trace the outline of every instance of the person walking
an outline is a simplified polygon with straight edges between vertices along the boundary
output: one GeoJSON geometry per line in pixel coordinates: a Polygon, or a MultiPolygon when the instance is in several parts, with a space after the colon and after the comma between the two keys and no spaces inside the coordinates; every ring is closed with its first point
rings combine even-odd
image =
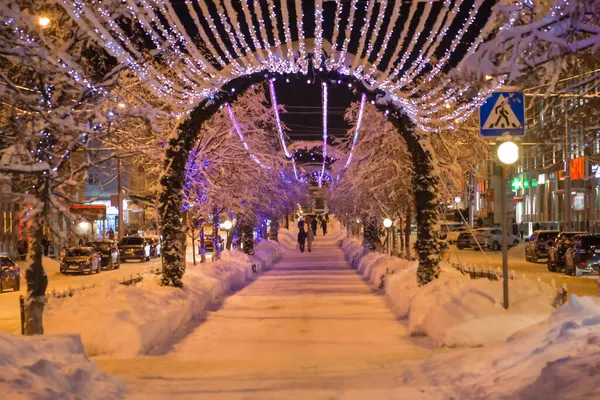
{"type": "MultiPolygon", "coordinates": [[[[313,231],[313,230],[309,229],[306,236],[308,248],[308,252],[311,252],[312,250],[312,242],[314,241],[314,237],[315,235],[313,231]]],[[[316,228],[314,229],[316,232],[316,228]]]]}
{"type": "Polygon", "coordinates": [[[325,219],[322,220],[322,225],[323,235],[325,236],[327,232],[327,223],[325,219]]]}
{"type": "Polygon", "coordinates": [[[313,217],[311,220],[311,226],[313,234],[313,238],[317,233],[318,223],[316,217],[313,217]]]}
{"type": "Polygon", "coordinates": [[[302,226],[299,230],[298,237],[299,248],[301,253],[305,252],[304,251],[306,238],[306,232],[305,232],[303,227],[302,226]]]}

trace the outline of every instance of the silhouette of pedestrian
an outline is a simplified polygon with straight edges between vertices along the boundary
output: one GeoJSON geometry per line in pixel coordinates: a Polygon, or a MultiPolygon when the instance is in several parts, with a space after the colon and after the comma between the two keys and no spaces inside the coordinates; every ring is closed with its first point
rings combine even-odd
{"type": "Polygon", "coordinates": [[[298,238],[299,248],[301,253],[305,252],[304,251],[306,238],[306,233],[304,230],[303,226],[299,229],[298,238]]]}

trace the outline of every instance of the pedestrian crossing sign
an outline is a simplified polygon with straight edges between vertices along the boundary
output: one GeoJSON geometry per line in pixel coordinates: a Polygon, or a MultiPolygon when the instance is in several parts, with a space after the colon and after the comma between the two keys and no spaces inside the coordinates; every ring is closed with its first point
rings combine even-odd
{"type": "Polygon", "coordinates": [[[524,108],[524,97],[522,92],[494,92],[480,107],[480,132],[482,136],[492,137],[507,134],[513,136],[523,136],[525,132],[524,127],[525,123],[524,119],[525,115],[524,108]]]}

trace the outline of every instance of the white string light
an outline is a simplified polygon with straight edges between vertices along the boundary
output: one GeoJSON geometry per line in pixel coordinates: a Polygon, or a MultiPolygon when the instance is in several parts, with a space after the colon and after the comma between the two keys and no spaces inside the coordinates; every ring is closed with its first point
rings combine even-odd
{"type": "Polygon", "coordinates": [[[269,88],[272,105],[274,113],[276,119],[276,123],[282,147],[285,154],[288,159],[291,158],[293,168],[296,179],[299,179],[294,157],[289,153],[285,143],[285,139],[279,113],[278,104],[277,102],[273,79],[269,79],[269,88]]]}
{"type": "Polygon", "coordinates": [[[323,133],[323,149],[322,154],[323,158],[321,172],[319,176],[318,182],[318,186],[322,188],[322,182],[325,172],[327,153],[327,141],[328,137],[327,130],[327,120],[328,98],[328,87],[326,82],[322,82],[322,103],[323,133]]]}
{"type": "Polygon", "coordinates": [[[361,99],[355,130],[350,152],[344,168],[347,169],[352,161],[354,149],[356,144],[358,140],[359,133],[362,122],[363,113],[366,100],[366,94],[362,93],[361,99]]]}

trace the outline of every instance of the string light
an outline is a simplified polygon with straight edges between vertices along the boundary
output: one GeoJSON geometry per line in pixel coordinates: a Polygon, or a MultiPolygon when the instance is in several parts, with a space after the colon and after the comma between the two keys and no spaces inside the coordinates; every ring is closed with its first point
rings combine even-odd
{"type": "Polygon", "coordinates": [[[323,112],[322,110],[323,124],[323,150],[322,154],[323,158],[321,172],[319,176],[318,182],[318,186],[322,188],[322,183],[325,172],[326,161],[327,155],[327,141],[328,137],[327,130],[327,120],[328,98],[328,87],[326,82],[322,82],[322,104],[323,112]]]}
{"type": "Polygon", "coordinates": [[[232,109],[227,102],[226,106],[230,119],[233,125],[234,129],[243,145],[243,146],[250,156],[257,164],[263,168],[267,169],[271,168],[262,163],[250,150],[249,146],[246,141],[244,137],[238,122],[235,117],[232,109]]]}
{"type": "Polygon", "coordinates": [[[285,142],[284,134],[280,119],[277,100],[274,85],[274,81],[269,79],[269,88],[272,105],[274,113],[276,119],[276,123],[282,147],[287,158],[289,159],[291,158],[293,168],[296,179],[298,179],[298,174],[297,169],[294,158],[288,151],[285,142]]]}
{"type": "Polygon", "coordinates": [[[363,113],[367,95],[363,93],[361,99],[355,130],[350,152],[344,168],[347,169],[352,161],[354,149],[357,142],[360,129],[362,122],[363,113]]]}

